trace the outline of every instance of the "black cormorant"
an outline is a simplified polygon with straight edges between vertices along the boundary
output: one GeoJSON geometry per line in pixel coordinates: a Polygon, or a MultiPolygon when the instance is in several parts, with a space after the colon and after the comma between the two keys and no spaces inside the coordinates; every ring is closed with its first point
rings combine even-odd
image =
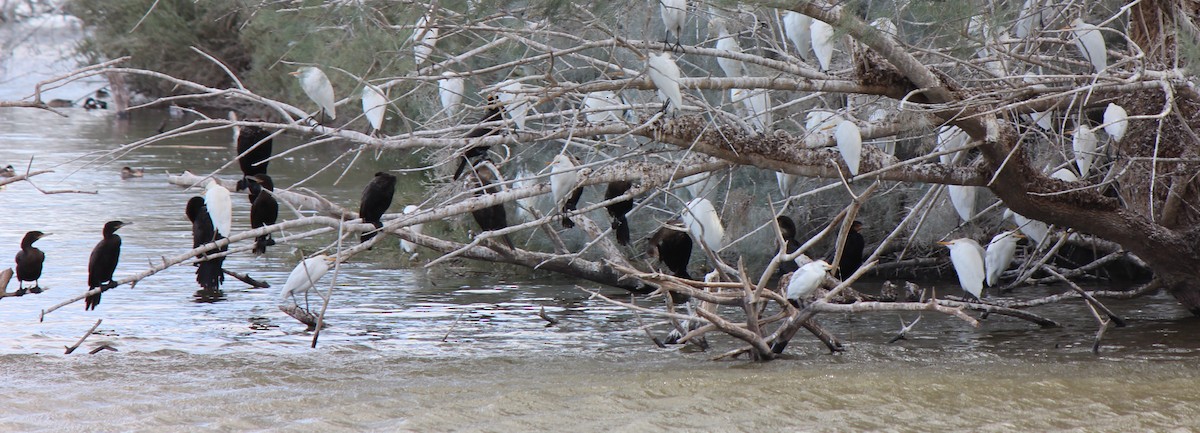
{"type": "MultiPolygon", "coordinates": [[[[249,178],[262,189],[270,192],[266,193],[259,193],[252,203],[250,215],[252,228],[258,228],[276,223],[278,219],[279,204],[273,195],[274,187],[272,179],[266,173],[259,173],[249,178]]],[[[275,245],[269,233],[256,237],[253,254],[264,254],[268,245],[275,245]]]]}
{"type": "MultiPolygon", "coordinates": [[[[779,216],[776,221],[785,245],[785,251],[789,254],[797,250],[800,246],[799,242],[795,239],[796,233],[796,227],[792,219],[786,216],[779,216]]],[[[779,263],[777,275],[782,275],[796,271],[800,268],[794,260],[789,260],[779,263]]]]}
{"type": "MultiPolygon", "coordinates": [[[[630,238],[630,232],[628,220],[625,215],[633,209],[633,199],[629,199],[609,204],[606,208],[612,219],[612,227],[615,233],[618,244],[623,245],[628,245],[630,238]]],[[[615,198],[624,194],[632,187],[632,183],[626,180],[610,182],[606,188],[605,197],[606,201],[615,198]]]]}
{"type": "MultiPolygon", "coordinates": [[[[223,238],[214,228],[210,217],[207,211],[203,197],[196,196],[188,200],[185,213],[192,224],[193,249],[223,238]]],[[[196,281],[203,289],[210,290],[218,289],[224,278],[222,269],[224,257],[209,258],[204,261],[206,252],[196,256],[203,261],[197,263],[196,281]]],[[[228,245],[211,251],[215,252],[224,252],[228,250],[228,245]]]]}
{"type": "MultiPolygon", "coordinates": [[[[122,227],[131,224],[120,221],[109,221],[103,227],[103,239],[96,245],[91,254],[88,267],[88,278],[89,290],[97,288],[105,290],[116,286],[112,278],[119,261],[121,242],[121,238],[115,232],[122,227]]],[[[98,293],[85,298],[85,310],[94,310],[101,300],[102,293],[98,293]]]]}
{"type": "Polygon", "coordinates": [[[144,169],[141,168],[137,169],[133,169],[127,166],[122,168],[120,174],[122,179],[139,178],[144,177],[144,169]]]}
{"type": "MultiPolygon", "coordinates": [[[[472,211],[472,216],[483,231],[492,231],[507,228],[506,212],[502,202],[492,206],[472,211]]],[[[498,177],[490,161],[486,160],[473,168],[477,181],[477,187],[482,188],[476,195],[494,194],[500,192],[500,188],[493,185],[498,177]]],[[[507,234],[501,236],[501,240],[508,248],[512,249],[513,245],[507,234]]]]}
{"type": "Polygon", "coordinates": [[[860,221],[853,221],[845,242],[843,252],[838,265],[837,274],[837,279],[844,279],[856,272],[863,262],[863,251],[865,247],[865,240],[861,232],[863,225],[860,221]]]}
{"type": "MultiPolygon", "coordinates": [[[[243,179],[237,183],[236,191],[242,191],[254,184],[247,179],[257,174],[267,174],[269,162],[268,160],[272,155],[273,139],[269,139],[271,132],[255,126],[246,126],[241,128],[237,138],[237,155],[245,155],[238,159],[239,166],[243,174],[243,179]]],[[[252,190],[250,198],[251,204],[256,199],[257,191],[252,190]]]]}
{"type": "MultiPolygon", "coordinates": [[[[473,164],[472,159],[485,156],[491,146],[473,146],[464,151],[462,159],[456,169],[453,179],[457,181],[468,164],[473,164]]],[[[496,122],[502,120],[503,109],[498,97],[494,95],[487,96],[487,104],[483,119],[478,123],[482,123],[496,122]]],[[[477,126],[470,131],[464,136],[467,138],[476,138],[488,136],[496,134],[499,130],[499,126],[477,126]]]]}
{"type": "Polygon", "coordinates": [[[17,254],[15,258],[16,266],[16,274],[19,284],[18,293],[22,294],[26,289],[23,283],[29,281],[35,282],[33,287],[27,288],[29,292],[36,294],[42,291],[38,282],[42,273],[45,256],[43,252],[37,248],[33,246],[34,242],[49,234],[38,231],[31,231],[26,233],[21,243],[21,249],[17,254]]]}
{"type": "Polygon", "coordinates": [[[647,256],[656,257],[670,269],[674,276],[687,279],[691,279],[687,269],[693,245],[693,241],[681,220],[675,219],[668,222],[653,235],[647,244],[647,256]]]}
{"type": "MultiPolygon", "coordinates": [[[[384,172],[377,172],[371,182],[364,188],[359,209],[359,215],[363,222],[372,224],[376,230],[382,228],[381,216],[385,213],[392,203],[394,193],[397,180],[395,176],[384,172]]],[[[366,242],[376,235],[375,231],[363,233],[360,237],[360,242],[366,242]]]]}

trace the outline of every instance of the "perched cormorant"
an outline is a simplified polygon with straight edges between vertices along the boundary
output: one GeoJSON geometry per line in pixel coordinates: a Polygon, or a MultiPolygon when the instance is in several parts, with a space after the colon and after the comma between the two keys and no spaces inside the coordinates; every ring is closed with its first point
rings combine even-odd
{"type": "MultiPolygon", "coordinates": [[[[105,223],[103,230],[103,239],[96,245],[91,254],[88,266],[88,280],[89,290],[97,288],[104,290],[115,287],[115,283],[112,279],[119,260],[121,243],[121,238],[115,232],[122,227],[131,224],[115,220],[105,223]]],[[[85,310],[94,310],[101,300],[102,292],[85,298],[85,310]]]]}
{"type": "MultiPolygon", "coordinates": [[[[267,174],[269,162],[268,160],[272,155],[273,139],[268,139],[270,132],[255,126],[246,126],[241,128],[237,138],[237,155],[242,155],[238,160],[239,166],[243,174],[243,179],[239,180],[236,187],[237,192],[253,186],[254,182],[249,182],[249,178],[257,174],[267,174]]],[[[252,190],[249,202],[253,203],[257,194],[257,190],[252,190]]]]}
{"type": "MultiPolygon", "coordinates": [[[[786,216],[779,216],[776,221],[785,244],[785,251],[790,254],[798,249],[801,244],[795,239],[796,233],[796,227],[792,219],[786,216]]],[[[782,275],[796,271],[800,268],[794,260],[787,260],[780,263],[778,267],[778,275],[782,275]]]]}
{"type": "MultiPolygon", "coordinates": [[[[492,206],[472,211],[472,216],[483,231],[492,231],[507,228],[506,212],[502,202],[492,206]]],[[[473,168],[477,181],[477,187],[484,188],[475,195],[495,194],[500,192],[500,188],[493,185],[498,177],[492,164],[485,160],[473,168]]],[[[501,236],[501,240],[508,248],[512,249],[513,245],[507,234],[501,236]]]]}
{"type": "Polygon", "coordinates": [[[687,268],[693,246],[693,242],[687,230],[680,219],[670,220],[652,236],[647,245],[647,256],[656,257],[670,269],[674,276],[687,279],[692,279],[688,273],[687,268]]]}
{"type": "MultiPolygon", "coordinates": [[[[633,209],[633,199],[629,199],[611,204],[605,207],[612,219],[612,227],[615,233],[618,244],[623,245],[628,245],[630,238],[630,232],[628,220],[625,215],[633,209]]],[[[610,200],[626,193],[632,186],[632,182],[625,180],[608,183],[605,194],[605,201],[610,200]]]]}
{"type": "Polygon", "coordinates": [[[33,243],[50,234],[37,231],[31,231],[26,233],[21,243],[21,250],[17,253],[15,258],[16,266],[16,274],[19,284],[18,293],[23,293],[26,289],[23,283],[29,281],[33,281],[35,286],[28,288],[28,291],[35,294],[42,292],[38,282],[42,273],[45,256],[43,252],[37,248],[33,246],[33,243]]]}
{"type": "MultiPolygon", "coordinates": [[[[259,193],[254,201],[252,202],[250,216],[252,228],[258,228],[277,223],[279,206],[273,194],[274,188],[273,182],[269,175],[262,173],[253,175],[250,180],[269,193],[259,193]]],[[[256,237],[253,254],[262,254],[266,252],[266,246],[275,245],[269,233],[256,237]]]]}
{"type": "MultiPolygon", "coordinates": [[[[193,249],[223,238],[214,228],[211,218],[208,213],[203,197],[195,196],[188,200],[185,212],[192,225],[193,249]]],[[[217,290],[225,278],[222,270],[224,256],[205,260],[197,264],[196,281],[204,290],[217,290]]],[[[215,252],[224,252],[228,250],[228,245],[211,251],[215,252]]],[[[197,255],[197,259],[205,259],[205,253],[197,255]]]]}
{"type": "MultiPolygon", "coordinates": [[[[457,181],[468,164],[473,164],[472,159],[486,155],[491,146],[473,146],[464,151],[462,159],[456,169],[453,179],[457,181]]],[[[483,118],[479,123],[483,123],[496,122],[502,120],[502,105],[496,95],[489,95],[487,98],[487,105],[483,118]]],[[[498,133],[500,126],[477,126],[470,131],[464,136],[467,138],[476,138],[488,136],[498,133]]]]}
{"type": "Polygon", "coordinates": [[[122,179],[139,178],[144,177],[144,169],[141,168],[137,169],[133,169],[127,166],[122,168],[120,174],[122,179]]]}
{"type": "MultiPolygon", "coordinates": [[[[391,205],[396,185],[396,176],[383,172],[377,172],[374,177],[365,188],[362,195],[359,211],[360,216],[363,222],[372,224],[376,230],[382,228],[381,217],[391,205]]],[[[366,242],[376,235],[375,231],[364,233],[360,236],[360,242],[366,242]]]]}
{"type": "Polygon", "coordinates": [[[853,221],[845,242],[843,252],[838,265],[837,274],[837,279],[844,279],[856,272],[863,262],[863,251],[865,247],[865,239],[861,233],[862,223],[858,221],[853,221]]]}

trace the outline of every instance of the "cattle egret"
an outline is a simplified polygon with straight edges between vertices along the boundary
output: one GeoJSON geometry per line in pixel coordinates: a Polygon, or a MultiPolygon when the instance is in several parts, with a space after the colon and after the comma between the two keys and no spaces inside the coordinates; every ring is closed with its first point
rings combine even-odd
{"type": "Polygon", "coordinates": [[[993,237],[986,249],[985,257],[986,281],[988,286],[994,287],[999,280],[1001,274],[1009,267],[1013,260],[1015,253],[1018,239],[1024,237],[1014,230],[1000,233],[993,237]]]}
{"type": "Polygon", "coordinates": [[[667,34],[664,38],[664,44],[669,44],[669,34],[673,33],[676,37],[676,46],[680,46],[682,30],[686,20],[688,4],[686,0],[660,0],[660,12],[667,34]]]}
{"type": "Polygon", "coordinates": [[[439,96],[441,104],[448,116],[453,117],[459,110],[463,97],[465,89],[465,80],[456,73],[447,71],[442,73],[443,78],[438,81],[439,89],[439,96]]]}
{"type": "Polygon", "coordinates": [[[1068,182],[1074,182],[1079,180],[1079,178],[1070,168],[1064,167],[1059,169],[1052,173],[1050,177],[1068,182]]]}
{"type": "Polygon", "coordinates": [[[681,217],[684,225],[695,240],[702,243],[715,253],[723,248],[724,229],[717,212],[710,201],[700,196],[691,200],[686,206],[681,217]]]}
{"type": "Polygon", "coordinates": [[[977,187],[957,185],[948,185],[947,189],[952,205],[956,212],[963,222],[967,222],[974,216],[977,192],[977,187]]]}
{"type": "Polygon", "coordinates": [[[526,128],[526,119],[529,111],[533,105],[526,99],[527,97],[519,94],[523,87],[520,83],[514,81],[506,84],[500,87],[497,96],[503,106],[503,111],[507,113],[510,119],[519,131],[526,128]]]}
{"type": "Polygon", "coordinates": [[[204,198],[208,213],[215,229],[219,234],[225,237],[230,236],[232,225],[232,203],[229,190],[222,186],[214,179],[210,179],[207,183],[204,198]]]}
{"type": "Polygon", "coordinates": [[[432,25],[431,19],[427,16],[422,16],[415,25],[415,29],[410,39],[413,43],[413,47],[415,64],[419,66],[427,60],[431,54],[438,39],[438,28],[432,25]]]}
{"type": "Polygon", "coordinates": [[[770,108],[770,100],[768,95],[765,90],[752,91],[745,89],[735,88],[730,90],[730,97],[733,103],[740,102],[744,107],[750,120],[750,124],[756,132],[760,134],[765,133],[772,122],[770,108]]]}
{"type": "Polygon", "coordinates": [[[664,104],[664,111],[668,106],[671,111],[679,111],[682,107],[682,95],[680,87],[681,72],[677,65],[669,54],[665,53],[650,54],[647,61],[649,77],[658,90],[660,99],[664,104]]]}
{"type": "Polygon", "coordinates": [[[587,93],[582,103],[587,110],[585,116],[588,122],[595,124],[609,121],[616,122],[620,122],[620,117],[614,109],[622,104],[616,93],[606,90],[587,93]]]}
{"type": "MultiPolygon", "coordinates": [[[[403,251],[410,254],[414,253],[416,248],[416,244],[410,242],[402,239],[400,241],[400,245],[403,251]]],[[[411,214],[419,210],[419,208],[415,205],[408,205],[404,207],[402,212],[406,215],[411,214]]],[[[415,224],[408,227],[412,232],[417,234],[421,234],[423,230],[423,224],[415,224]]]]}
{"type": "Polygon", "coordinates": [[[1010,210],[1006,210],[1004,214],[1008,218],[1012,219],[1014,223],[1018,225],[1019,230],[1026,236],[1034,241],[1035,243],[1040,244],[1047,238],[1049,232],[1049,228],[1047,224],[1040,221],[1027,218],[1010,210]]]}
{"type": "Polygon", "coordinates": [[[1115,141],[1118,142],[1124,137],[1128,127],[1128,114],[1124,108],[1114,103],[1109,103],[1103,115],[1104,127],[1105,132],[1115,141]]]}
{"type": "MultiPolygon", "coordinates": [[[[717,57],[718,64],[726,76],[732,78],[744,75],[744,66],[740,60],[723,57],[717,57]]],[[[731,36],[728,32],[722,29],[716,43],[716,49],[733,53],[741,54],[741,50],[735,38],[731,36]]]]}
{"type": "Polygon", "coordinates": [[[302,261],[296,266],[290,274],[280,295],[279,302],[284,305],[289,300],[295,305],[295,295],[306,295],[329,270],[331,263],[334,259],[324,254],[320,254],[302,261]]]}
{"type": "Polygon", "coordinates": [[[386,111],[387,99],[381,90],[368,84],[363,87],[362,94],[362,104],[364,114],[374,131],[378,131],[382,129],[382,125],[386,111]]]}
{"type": "Polygon", "coordinates": [[[1080,18],[1076,18],[1071,23],[1071,29],[1075,36],[1074,43],[1083,55],[1093,66],[1097,74],[1107,67],[1107,53],[1104,39],[1098,27],[1092,24],[1086,23],[1080,18]]]}
{"type": "Polygon", "coordinates": [[[818,109],[814,109],[806,113],[805,129],[810,132],[833,128],[845,118],[831,111],[818,109]]]}
{"type": "Polygon", "coordinates": [[[777,180],[781,193],[785,199],[791,196],[791,191],[798,180],[798,176],[781,172],[776,172],[777,180]]]}
{"type": "Polygon", "coordinates": [[[861,133],[858,127],[854,122],[846,120],[838,124],[835,134],[835,138],[837,147],[853,176],[859,174],[859,167],[861,160],[862,142],[861,133]]]}
{"type": "Polygon", "coordinates": [[[811,47],[811,32],[810,28],[813,21],[812,17],[793,11],[788,11],[784,13],[783,24],[786,36],[793,44],[798,54],[803,58],[811,47]]]}
{"type": "Polygon", "coordinates": [[[792,274],[788,283],[786,297],[794,306],[798,307],[801,305],[800,301],[804,300],[811,296],[815,291],[821,285],[832,266],[823,260],[817,260],[801,266],[797,271],[792,274]]]}
{"type": "Polygon", "coordinates": [[[811,41],[812,48],[820,65],[821,71],[828,71],[831,65],[833,52],[833,46],[834,28],[829,24],[819,20],[813,20],[810,27],[811,41]]]}
{"type": "Polygon", "coordinates": [[[885,17],[881,17],[871,22],[871,26],[882,33],[892,36],[898,35],[898,27],[889,19],[885,17]]]}
{"type": "MultiPolygon", "coordinates": [[[[878,139],[873,141],[878,148],[889,155],[895,155],[896,139],[878,139]]],[[[868,122],[873,125],[881,124],[889,116],[889,110],[882,108],[876,108],[868,118],[868,122]]]]}
{"type": "Polygon", "coordinates": [[[716,189],[716,179],[714,179],[711,172],[701,172],[681,179],[679,183],[686,185],[686,188],[692,196],[694,198],[700,197],[705,193],[716,189]]]}
{"type": "MultiPolygon", "coordinates": [[[[939,152],[943,152],[956,149],[960,149],[967,146],[969,140],[969,136],[957,126],[946,125],[939,128],[937,140],[937,148],[939,152]]],[[[939,158],[942,164],[950,165],[954,163],[962,153],[961,151],[956,151],[939,155],[939,158]]]]}
{"type": "Polygon", "coordinates": [[[574,223],[566,214],[574,210],[583,190],[575,186],[579,179],[578,172],[570,158],[562,154],[555,156],[551,163],[551,183],[552,193],[556,204],[561,203],[563,216],[562,223],[565,228],[574,228],[574,223]]]}
{"type": "Polygon", "coordinates": [[[1098,139],[1092,130],[1080,124],[1073,135],[1072,146],[1076,162],[1079,168],[1079,172],[1082,177],[1086,177],[1091,167],[1095,157],[1098,144],[1098,139]]]}
{"type": "Polygon", "coordinates": [[[974,240],[966,238],[961,238],[946,242],[938,242],[938,244],[946,246],[950,249],[951,261],[958,277],[961,287],[976,298],[981,299],[984,280],[986,276],[982,254],[983,249],[974,240]]]}
{"type": "Polygon", "coordinates": [[[307,96],[320,107],[321,110],[332,119],[336,119],[334,92],[331,84],[327,76],[318,68],[305,66],[289,74],[299,78],[302,89],[307,96]]]}

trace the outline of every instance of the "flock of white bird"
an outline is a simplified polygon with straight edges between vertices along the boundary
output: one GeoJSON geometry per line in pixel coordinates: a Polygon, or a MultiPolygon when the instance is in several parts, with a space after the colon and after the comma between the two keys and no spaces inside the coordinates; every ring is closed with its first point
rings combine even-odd
{"type": "MultiPolygon", "coordinates": [[[[984,284],[994,285],[1003,271],[1011,264],[1018,238],[1027,237],[1039,244],[1045,240],[1050,229],[1046,224],[1006,210],[1018,229],[997,234],[984,250],[977,242],[966,238],[945,242],[963,289],[979,298],[984,284]]],[[[1129,124],[1126,110],[1114,102],[1104,111],[1103,124],[1092,129],[1078,119],[1071,134],[1075,169],[1059,168],[1051,177],[1070,182],[1088,177],[1101,154],[1101,141],[1094,131],[1102,129],[1112,143],[1122,140],[1129,124]]],[[[833,65],[836,41],[834,28],[829,23],[789,10],[782,15],[783,33],[801,59],[815,59],[820,71],[828,72],[833,65]]],[[[724,230],[713,204],[702,195],[716,186],[710,172],[683,179],[693,198],[686,205],[681,217],[690,234],[706,248],[715,253],[723,247],[724,230]]],[[[805,128],[811,133],[826,134],[830,130],[850,177],[860,175],[864,140],[857,120],[849,114],[813,108],[806,115],[805,128]]],[[[654,85],[665,115],[673,115],[686,109],[681,83],[684,77],[670,52],[647,54],[645,73],[654,85]]],[[[771,101],[766,89],[730,89],[730,102],[743,108],[747,126],[758,135],[772,130],[771,101]]],[[[1076,48],[1099,75],[1109,66],[1102,28],[1076,17],[1069,26],[1076,48]]],[[[336,119],[334,90],[328,78],[319,68],[307,66],[291,73],[298,76],[303,91],[319,108],[318,113],[336,119]]],[[[515,129],[526,129],[526,117],[533,108],[528,89],[516,80],[497,85],[496,93],[515,129]]],[[[736,57],[742,53],[735,33],[731,33],[722,20],[714,20],[717,36],[714,47],[727,54],[717,56],[717,64],[726,77],[746,77],[750,70],[736,57]]],[[[621,122],[617,107],[625,102],[613,91],[594,91],[583,96],[581,109],[589,123],[621,122]]],[[[946,165],[968,164],[969,135],[955,126],[947,125],[938,129],[936,150],[943,152],[939,160],[946,165]]],[[[432,15],[421,16],[410,39],[417,68],[431,59],[439,37],[439,27],[432,15]]],[[[466,84],[463,74],[444,70],[437,86],[443,113],[449,119],[461,113],[466,84]]],[[[289,279],[283,298],[306,291],[328,270],[330,259],[322,255],[301,262],[289,279]]],[[[830,265],[818,261],[804,264],[792,279],[788,289],[788,299],[801,299],[819,285],[830,265]]],[[[389,102],[384,90],[364,82],[361,97],[364,114],[374,133],[381,131],[389,102]]],[[[659,0],[661,18],[667,34],[680,46],[689,8],[687,0],[659,0]]],[[[1036,0],[1026,0],[1013,30],[1018,38],[1028,37],[1051,20],[1036,0]]],[[[948,185],[947,192],[956,214],[965,222],[974,219],[979,186],[948,185]]],[[[577,170],[566,156],[556,156],[550,184],[557,204],[578,180],[577,170]]],[[[982,57],[993,55],[986,44],[1001,37],[982,20],[972,19],[968,31],[986,42],[976,54],[982,57]]],[[[209,211],[219,215],[229,196],[219,197],[223,188],[211,188],[205,193],[209,211]]],[[[1054,113],[1032,111],[1026,118],[1043,130],[1052,130],[1054,113]]],[[[790,197],[798,177],[777,171],[778,187],[785,198],[790,197]]],[[[887,18],[879,18],[870,24],[881,33],[897,37],[900,30],[887,18]]],[[[1022,79],[1036,92],[1047,88],[1034,73],[1026,73],[1022,79]]],[[[228,237],[228,217],[213,218],[215,227],[228,237]]],[[[874,123],[889,116],[886,109],[875,109],[868,122],[874,123]]],[[[889,154],[895,154],[895,141],[880,146],[889,154]]],[[[521,202],[517,213],[528,213],[532,202],[521,202]]],[[[417,212],[417,207],[409,205],[403,213],[417,212]]],[[[413,244],[403,243],[404,251],[412,252],[413,244]]]]}

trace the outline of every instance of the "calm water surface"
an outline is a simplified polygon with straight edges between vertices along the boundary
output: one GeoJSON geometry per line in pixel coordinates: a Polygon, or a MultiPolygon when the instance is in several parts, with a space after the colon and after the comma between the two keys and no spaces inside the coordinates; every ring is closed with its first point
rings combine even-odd
{"type": "MultiPolygon", "coordinates": [[[[229,279],[220,302],[197,302],[192,267],[178,267],[106,293],[98,311],[85,312],[81,303],[62,308],[38,322],[39,311],[85,290],[87,258],[105,220],[135,221],[120,232],[125,242],[118,277],[140,272],[161,256],[175,256],[191,246],[183,205],[195,192],[167,184],[167,173],[216,171],[232,153],[226,132],[132,150],[114,159],[101,153],[152,133],[162,119],[145,115],[128,125],[116,124],[104,113],[70,110],[68,119],[35,110],[0,110],[0,163],[57,171],[34,179],[40,188],[94,190],[99,194],[42,194],[24,182],[0,191],[0,259],[9,264],[26,230],[53,232],[37,244],[48,254],[43,295],[0,299],[0,378],[6,398],[0,408],[0,431],[1038,431],[1191,431],[1200,427],[1199,323],[1163,295],[1109,304],[1133,325],[1108,331],[1101,356],[1089,353],[1095,326],[1081,304],[1071,303],[1034,310],[1066,325],[1045,331],[1015,320],[992,316],[977,330],[937,315],[927,315],[906,342],[884,345],[899,326],[899,315],[823,316],[819,320],[848,342],[848,352],[831,356],[809,338],[793,342],[786,359],[762,365],[738,361],[709,362],[710,355],[736,347],[729,339],[713,338],[714,353],[654,348],[630,313],[589,298],[569,280],[524,272],[481,272],[461,265],[426,271],[403,260],[393,244],[344,265],[318,349],[308,348],[312,335],[275,308],[275,296],[301,253],[323,246],[331,238],[274,247],[267,256],[232,255],[225,266],[274,284],[274,289],[253,289],[229,279]],[[98,319],[104,319],[97,332],[73,355],[62,355],[98,319]],[[143,179],[121,180],[117,171],[125,165],[147,169],[143,179]],[[542,308],[562,321],[548,328],[536,313],[542,308]],[[120,350],[86,354],[104,343],[120,350]]],[[[355,207],[362,186],[374,171],[397,164],[363,157],[337,186],[328,186],[348,164],[345,158],[309,183],[340,204],[355,207]]],[[[302,150],[270,166],[277,184],[288,187],[335,159],[343,148],[302,150]]],[[[235,195],[235,228],[248,229],[248,203],[235,195]]],[[[413,186],[398,193],[398,202],[418,199],[419,191],[413,186]]],[[[277,152],[295,145],[296,137],[275,144],[277,152]]],[[[415,186],[422,179],[412,174],[401,181],[415,186]]]]}

